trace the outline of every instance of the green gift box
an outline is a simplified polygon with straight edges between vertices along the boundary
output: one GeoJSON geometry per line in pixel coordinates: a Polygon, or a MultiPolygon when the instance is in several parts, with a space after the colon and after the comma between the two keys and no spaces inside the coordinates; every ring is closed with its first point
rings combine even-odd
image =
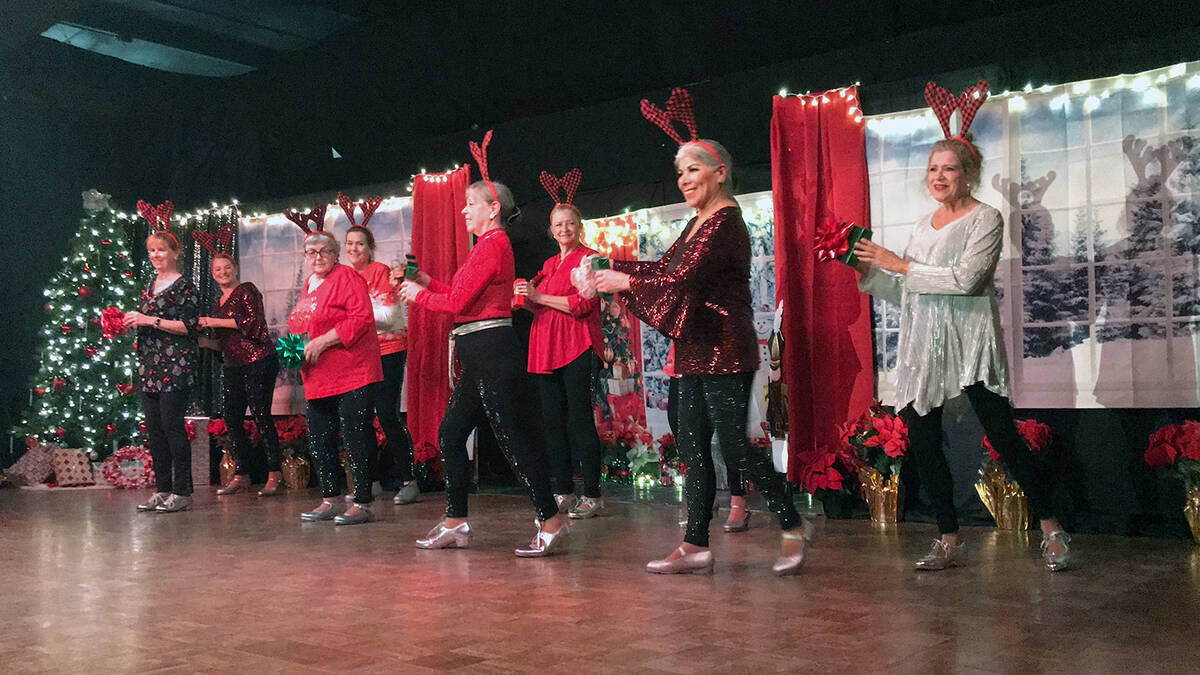
{"type": "Polygon", "coordinates": [[[837,258],[838,261],[851,266],[857,266],[859,260],[854,254],[854,245],[862,239],[871,240],[871,231],[870,229],[855,225],[851,227],[847,236],[847,253],[837,258]]]}
{"type": "Polygon", "coordinates": [[[415,280],[418,276],[419,269],[416,257],[412,254],[406,254],[406,262],[404,270],[404,278],[407,280],[415,280]]]}
{"type": "MultiPolygon", "coordinates": [[[[611,269],[610,261],[607,257],[597,256],[590,259],[590,267],[593,272],[604,270],[611,269]]],[[[607,300],[612,298],[612,294],[608,293],[598,293],[599,297],[607,300]]]]}

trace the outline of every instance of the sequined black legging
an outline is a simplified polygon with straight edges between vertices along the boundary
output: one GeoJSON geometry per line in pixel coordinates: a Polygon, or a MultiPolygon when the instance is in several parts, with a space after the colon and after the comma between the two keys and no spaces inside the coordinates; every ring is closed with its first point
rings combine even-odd
{"type": "Polygon", "coordinates": [[[371,418],[372,407],[369,384],[345,393],[307,401],[308,451],[315,459],[318,478],[323,497],[327,498],[339,496],[338,473],[340,469],[338,447],[338,434],[340,429],[355,485],[354,502],[361,504],[371,503],[372,498],[368,434],[374,434],[371,418]]]}
{"type": "Polygon", "coordinates": [[[281,459],[278,437],[271,413],[274,388],[280,365],[276,355],[272,353],[257,361],[241,366],[224,366],[223,378],[224,420],[233,443],[232,452],[237,475],[246,475],[249,471],[247,463],[252,447],[243,427],[247,406],[253,416],[265,454],[268,471],[277,472],[281,470],[281,459]]]}
{"type": "Polygon", "coordinates": [[[709,448],[710,430],[715,431],[722,456],[757,485],[768,502],[769,509],[776,514],[783,530],[791,530],[799,524],[800,517],[781,477],[774,469],[768,452],[750,445],[746,438],[746,420],[753,372],[723,375],[685,375],[679,378],[679,426],[678,445],[681,458],[688,468],[685,490],[688,512],[688,523],[684,541],[693,545],[707,547],[713,500],[715,496],[715,473],[709,448]]]}
{"type": "MultiPolygon", "coordinates": [[[[679,378],[671,377],[669,382],[667,415],[668,419],[668,424],[672,434],[678,438],[679,378]]],[[[740,473],[728,457],[722,455],[731,496],[746,496],[745,483],[740,473]]],[[[711,443],[712,429],[710,423],[705,431],[700,432],[701,438],[705,438],[706,451],[711,455],[711,443]]],[[[710,463],[707,467],[713,470],[714,474],[711,479],[715,483],[715,467],[710,463]]]]}
{"type": "Polygon", "coordinates": [[[549,374],[540,374],[536,376],[555,491],[558,494],[574,494],[574,466],[580,466],[584,485],[584,496],[592,498],[600,498],[601,445],[596,428],[592,398],[595,362],[596,358],[589,348],[573,361],[549,374]]]}
{"type": "Polygon", "coordinates": [[[548,459],[541,427],[536,422],[540,414],[537,396],[525,366],[522,349],[514,331],[509,325],[472,333],[456,338],[456,353],[463,367],[462,377],[453,391],[439,431],[439,441],[447,482],[447,518],[465,518],[468,514],[468,495],[472,478],[472,466],[467,454],[466,443],[471,432],[486,421],[490,426],[503,453],[529,494],[539,520],[547,520],[558,513],[550,483],[548,459]]]}
{"type": "MultiPolygon", "coordinates": [[[[987,436],[1012,476],[1025,492],[1032,510],[1041,518],[1053,517],[1050,480],[1043,468],[1034,458],[1029,448],[1016,429],[1009,399],[990,391],[979,381],[963,389],[987,436]]],[[[953,495],[952,477],[943,448],[942,406],[935,407],[922,417],[909,404],[899,413],[908,428],[912,452],[922,486],[930,498],[941,534],[954,534],[959,529],[953,495]]]]}

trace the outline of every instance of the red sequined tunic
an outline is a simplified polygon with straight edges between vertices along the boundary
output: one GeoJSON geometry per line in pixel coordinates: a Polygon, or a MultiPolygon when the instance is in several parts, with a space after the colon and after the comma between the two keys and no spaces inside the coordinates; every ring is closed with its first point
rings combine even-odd
{"type": "Polygon", "coordinates": [[[458,324],[486,319],[511,317],[512,286],[515,280],[515,263],[510,241],[506,232],[501,228],[495,228],[479,237],[463,265],[455,272],[449,285],[435,279],[415,297],[414,303],[428,310],[453,314],[454,322],[458,324]]]}
{"type": "Polygon", "coordinates": [[[337,264],[314,291],[309,290],[311,275],[305,279],[295,307],[287,322],[289,331],[294,334],[308,333],[310,340],[335,329],[340,342],[326,349],[313,365],[306,363],[300,368],[306,399],[311,400],[345,393],[383,379],[379,343],[375,336],[373,313],[365,281],[347,265],[337,264]]]}
{"type": "Polygon", "coordinates": [[[575,247],[565,258],[555,255],[546,260],[540,272],[531,282],[543,293],[554,296],[566,296],[570,314],[534,302],[527,305],[534,315],[529,337],[528,368],[529,373],[548,374],[569,364],[589,349],[599,349],[597,356],[603,356],[603,338],[601,334],[598,297],[583,299],[571,280],[571,271],[579,266],[583,258],[597,252],[581,244],[575,247]]]}
{"type": "Polygon", "coordinates": [[[695,221],[690,221],[674,244],[656,262],[612,261],[613,269],[630,275],[630,288],[623,296],[630,311],[640,319],[675,341],[675,374],[680,375],[717,375],[753,371],[758,365],[757,337],[754,329],[749,277],[751,251],[748,231],[738,207],[727,207],[719,210],[698,226],[690,242],[684,240],[695,221]]]}
{"type": "Polygon", "coordinates": [[[217,334],[227,366],[243,366],[257,361],[275,352],[269,340],[262,295],[253,283],[243,282],[238,285],[223,302],[218,298],[210,314],[211,318],[234,319],[237,325],[235,329],[217,329],[217,334]]]}

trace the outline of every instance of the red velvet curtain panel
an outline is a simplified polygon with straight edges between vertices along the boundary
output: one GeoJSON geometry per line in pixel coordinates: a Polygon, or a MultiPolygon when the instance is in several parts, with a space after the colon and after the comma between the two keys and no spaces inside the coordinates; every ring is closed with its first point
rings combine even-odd
{"type": "MultiPolygon", "coordinates": [[[[407,395],[408,425],[413,440],[416,461],[427,461],[439,456],[438,431],[451,391],[448,378],[448,335],[453,325],[453,317],[448,314],[430,312],[414,305],[409,307],[407,373],[407,395]]],[[[420,175],[414,178],[412,230],[412,250],[421,269],[434,278],[448,282],[467,257],[470,245],[462,210],[465,204],[465,190],[471,180],[469,166],[445,173],[420,175]]]]}
{"type": "Polygon", "coordinates": [[[788,478],[800,483],[801,467],[809,461],[805,453],[834,448],[838,441],[838,425],[862,413],[874,398],[874,378],[869,299],[857,290],[855,271],[839,262],[816,262],[813,246],[816,229],[828,218],[869,226],[870,207],[864,131],[856,86],[815,95],[774,97],[771,127],[772,173],[776,251],[777,299],[784,303],[782,322],[785,345],[782,369],[788,392],[788,478]]]}

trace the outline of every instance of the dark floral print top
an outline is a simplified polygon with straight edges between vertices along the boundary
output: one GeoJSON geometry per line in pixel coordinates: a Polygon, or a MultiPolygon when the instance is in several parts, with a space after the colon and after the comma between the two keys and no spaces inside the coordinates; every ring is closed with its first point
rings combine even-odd
{"type": "Polygon", "coordinates": [[[183,391],[192,387],[198,349],[196,342],[200,304],[196,289],[186,277],[181,276],[159,294],[155,295],[153,278],[145,287],[136,306],[137,311],[157,319],[182,321],[187,329],[187,335],[177,335],[152,326],[137,327],[136,350],[139,361],[138,383],[139,391],[149,393],[183,391]]]}

